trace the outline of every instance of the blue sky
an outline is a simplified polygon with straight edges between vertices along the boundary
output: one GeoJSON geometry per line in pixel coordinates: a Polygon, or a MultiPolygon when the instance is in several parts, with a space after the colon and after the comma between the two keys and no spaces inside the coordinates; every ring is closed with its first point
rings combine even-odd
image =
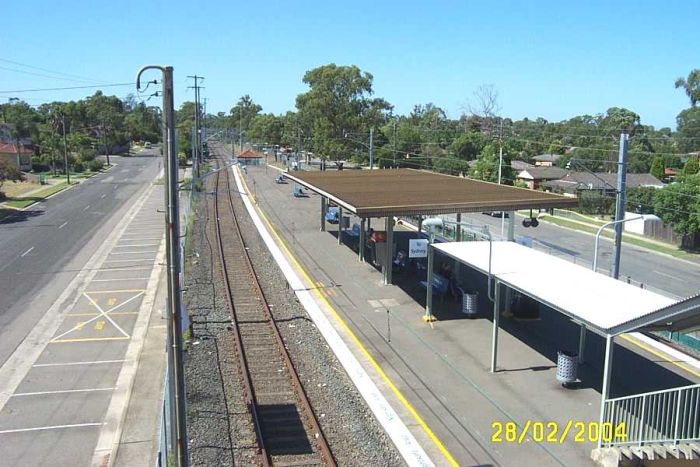
{"type": "MultiPolygon", "coordinates": [[[[85,78],[78,82],[63,74],[59,80],[19,72],[50,74],[0,60],[0,91],[134,81],[138,68],[147,64],[169,64],[175,67],[175,94],[177,103],[194,98],[187,75],[205,75],[203,97],[208,98],[208,112],[227,111],[241,95],[248,94],[268,112],[279,114],[293,109],[296,95],[307,90],[301,79],[305,71],[324,64],[356,65],[373,75],[375,95],[393,103],[396,113],[407,114],[415,104],[432,102],[445,109],[450,117],[457,118],[479,85],[492,84],[498,91],[502,115],[517,118],[530,117],[558,121],[577,115],[601,113],[613,106],[629,108],[642,116],[642,123],[675,128],[675,116],[690,103],[683,92],[674,88],[675,79],[700,66],[699,33],[700,4],[697,0],[589,2],[523,1],[484,2],[468,1],[290,1],[286,2],[222,1],[195,2],[169,1],[52,1],[22,0],[5,9],[0,36],[0,58],[85,78]]],[[[0,101],[20,96],[33,105],[52,100],[78,99],[94,92],[87,90],[30,93],[0,93],[0,101]]],[[[135,89],[117,86],[104,91],[122,97],[135,89]]]]}

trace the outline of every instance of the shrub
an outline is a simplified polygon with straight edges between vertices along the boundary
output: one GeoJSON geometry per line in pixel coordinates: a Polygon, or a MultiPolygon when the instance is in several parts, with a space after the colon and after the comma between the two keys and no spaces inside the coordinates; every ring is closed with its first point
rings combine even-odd
{"type": "Polygon", "coordinates": [[[89,162],[88,166],[89,170],[95,172],[100,171],[102,170],[104,166],[104,162],[100,159],[96,158],[89,162]]]}

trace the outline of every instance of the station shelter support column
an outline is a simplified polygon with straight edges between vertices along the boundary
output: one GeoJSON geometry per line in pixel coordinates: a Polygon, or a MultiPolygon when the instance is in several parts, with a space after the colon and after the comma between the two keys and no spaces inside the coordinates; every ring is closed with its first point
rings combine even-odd
{"type": "MultiPolygon", "coordinates": [[[[609,399],[610,389],[610,381],[612,373],[612,365],[614,341],[614,336],[610,335],[606,335],[606,341],[604,363],[603,378],[601,395],[600,422],[601,428],[604,421],[605,400],[609,399]]],[[[602,435],[598,441],[598,447],[601,447],[602,443],[602,435]]]]}
{"type": "MultiPolygon", "coordinates": [[[[461,224],[462,220],[462,216],[461,213],[456,213],[455,242],[462,242],[462,228],[461,224]]],[[[461,261],[455,261],[454,271],[455,277],[459,278],[460,273],[461,261]]]]}
{"type": "MultiPolygon", "coordinates": [[[[515,211],[509,211],[508,214],[507,239],[507,241],[515,241],[514,235],[515,219],[515,211]]],[[[513,299],[512,295],[513,291],[510,287],[507,287],[505,294],[505,310],[507,314],[511,314],[511,308],[513,299]]]]}
{"type": "Polygon", "coordinates": [[[500,310],[500,284],[498,280],[494,280],[494,292],[493,315],[492,351],[491,370],[492,373],[496,372],[497,363],[498,341],[500,310]]]}
{"type": "Polygon", "coordinates": [[[418,218],[418,233],[420,234],[422,231],[423,216],[419,215],[418,218]]]}
{"type": "Polygon", "coordinates": [[[429,322],[433,321],[432,312],[432,301],[433,273],[434,251],[432,247],[432,235],[428,245],[427,262],[427,268],[426,279],[427,283],[426,288],[426,312],[424,317],[424,321],[429,322]]]}
{"type": "Polygon", "coordinates": [[[365,218],[361,218],[360,229],[358,243],[358,258],[360,262],[365,262],[365,245],[366,241],[365,237],[366,233],[365,228],[366,221],[365,218]]]}
{"type": "Polygon", "coordinates": [[[325,197],[321,195],[321,208],[320,227],[320,231],[325,232],[326,228],[325,223],[325,217],[327,209],[327,201],[325,197]]]}
{"type": "Polygon", "coordinates": [[[337,238],[338,245],[342,245],[342,233],[343,215],[343,211],[342,206],[338,206],[338,240],[337,238]]]}
{"type": "Polygon", "coordinates": [[[392,283],[393,250],[393,216],[390,215],[386,217],[386,251],[385,255],[384,276],[384,284],[388,285],[392,283]]]}
{"type": "Polygon", "coordinates": [[[584,355],[586,340],[586,332],[587,330],[585,324],[580,323],[580,332],[579,343],[578,360],[579,364],[584,363],[584,355]]]}

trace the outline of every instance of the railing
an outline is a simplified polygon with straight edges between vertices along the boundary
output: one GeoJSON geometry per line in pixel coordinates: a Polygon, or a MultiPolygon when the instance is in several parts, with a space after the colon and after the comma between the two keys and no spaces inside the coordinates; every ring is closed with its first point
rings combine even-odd
{"type": "Polygon", "coordinates": [[[642,446],[650,444],[678,444],[684,442],[700,441],[700,384],[667,390],[657,391],[631,396],[609,399],[604,402],[604,414],[600,429],[604,432],[600,434],[603,446],[642,446]],[[605,433],[606,427],[610,433],[605,433]]]}

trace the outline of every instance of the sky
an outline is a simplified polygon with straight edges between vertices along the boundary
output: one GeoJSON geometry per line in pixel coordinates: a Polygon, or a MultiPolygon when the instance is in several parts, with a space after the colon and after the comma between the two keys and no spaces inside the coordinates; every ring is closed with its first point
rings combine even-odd
{"type": "MultiPolygon", "coordinates": [[[[137,71],[144,65],[173,65],[176,105],[194,98],[192,75],[204,76],[202,96],[207,99],[207,113],[226,112],[246,93],[267,112],[278,114],[294,109],[295,97],[309,89],[302,81],[304,72],[325,64],[354,65],[373,75],[373,94],[392,103],[395,114],[408,114],[416,104],[432,103],[444,109],[451,119],[463,114],[479,85],[492,85],[497,90],[501,116],[559,121],[583,114],[596,115],[611,107],[625,107],[639,114],[643,124],[675,128],[675,116],[690,105],[684,91],[674,88],[674,81],[700,66],[699,2],[695,0],[541,1],[341,1],[230,1],[185,2],[181,1],[24,0],[4,9],[0,36],[0,103],[17,96],[36,106],[49,101],[81,99],[96,89],[17,92],[22,90],[134,82],[137,71]]],[[[122,97],[136,92],[135,85],[104,87],[103,93],[122,97]]],[[[160,86],[152,86],[137,97],[145,99],[160,86]]],[[[148,72],[144,79],[160,78],[157,73],[148,72]]],[[[159,104],[161,98],[150,98],[149,104],[159,104]]]]}

